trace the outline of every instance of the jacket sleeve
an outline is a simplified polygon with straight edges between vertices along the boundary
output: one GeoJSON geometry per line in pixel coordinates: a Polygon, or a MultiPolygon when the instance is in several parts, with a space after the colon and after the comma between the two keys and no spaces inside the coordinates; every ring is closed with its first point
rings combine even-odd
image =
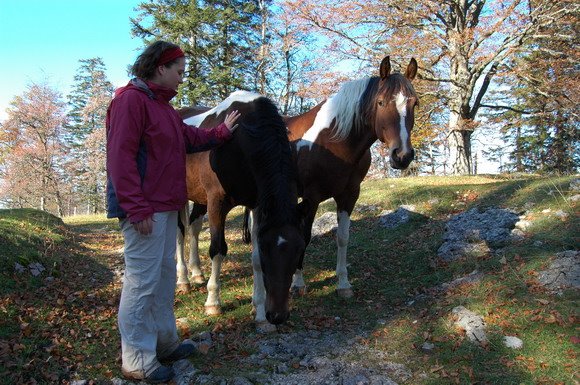
{"type": "Polygon", "coordinates": [[[207,151],[222,144],[231,138],[232,134],[224,123],[221,124],[213,128],[200,128],[183,123],[182,125],[186,146],[186,152],[189,153],[207,151]]]}
{"type": "Polygon", "coordinates": [[[125,211],[131,223],[136,223],[153,215],[154,211],[145,198],[142,191],[142,178],[139,167],[144,171],[145,164],[138,165],[138,156],[141,161],[145,161],[145,147],[140,146],[144,127],[145,106],[134,92],[129,91],[112,100],[107,119],[107,170],[120,207],[125,211]]]}

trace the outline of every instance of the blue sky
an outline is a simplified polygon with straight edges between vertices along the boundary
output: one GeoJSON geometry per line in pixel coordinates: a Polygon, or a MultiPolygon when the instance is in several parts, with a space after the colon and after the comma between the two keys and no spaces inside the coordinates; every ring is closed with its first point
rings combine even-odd
{"type": "Polygon", "coordinates": [[[25,92],[27,84],[45,82],[65,96],[70,90],[74,76],[80,65],[79,60],[98,57],[102,58],[107,69],[108,79],[116,86],[124,84],[128,79],[126,71],[127,66],[133,63],[142,47],[141,39],[131,37],[129,18],[138,16],[134,9],[142,0],[0,0],[0,45],[2,52],[0,63],[0,122],[6,118],[5,110],[13,98],[25,92]]]}

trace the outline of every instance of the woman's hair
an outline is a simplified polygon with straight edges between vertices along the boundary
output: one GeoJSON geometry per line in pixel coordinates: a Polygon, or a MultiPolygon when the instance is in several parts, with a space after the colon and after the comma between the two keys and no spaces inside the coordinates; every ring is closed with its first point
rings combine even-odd
{"type": "MultiPolygon", "coordinates": [[[[155,73],[155,69],[157,68],[159,60],[163,52],[169,49],[175,49],[180,47],[178,45],[165,41],[159,40],[148,46],[137,58],[135,62],[130,68],[130,72],[133,76],[144,79],[149,79],[153,77],[155,73]]],[[[177,59],[175,59],[163,65],[170,67],[177,59]]]]}

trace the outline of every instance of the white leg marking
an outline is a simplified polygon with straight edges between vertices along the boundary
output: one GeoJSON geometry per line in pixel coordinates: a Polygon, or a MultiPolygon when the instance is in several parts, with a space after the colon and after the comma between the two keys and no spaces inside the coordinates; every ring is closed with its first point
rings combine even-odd
{"type": "Polygon", "coordinates": [[[207,284],[208,296],[204,306],[209,307],[215,306],[221,307],[220,296],[220,278],[221,266],[223,258],[222,254],[216,254],[212,259],[212,266],[211,275],[209,279],[207,284]]]}
{"type": "Polygon", "coordinates": [[[303,288],[306,286],[305,283],[303,276],[303,271],[299,269],[296,269],[295,273],[293,275],[292,283],[291,287],[294,288],[303,288]]]}
{"type": "Polygon", "coordinates": [[[348,280],[348,275],[346,263],[347,248],[349,239],[350,218],[347,212],[341,211],[338,215],[337,245],[337,259],[336,274],[338,278],[338,284],[337,289],[350,289],[351,286],[348,280]]]}
{"type": "Polygon", "coordinates": [[[252,300],[256,313],[255,320],[257,323],[266,322],[265,303],[266,297],[266,293],[263,280],[263,273],[261,267],[258,243],[258,238],[257,225],[254,219],[254,213],[253,209],[250,213],[250,224],[252,244],[252,262],[254,278],[253,283],[253,293],[252,300]]]}

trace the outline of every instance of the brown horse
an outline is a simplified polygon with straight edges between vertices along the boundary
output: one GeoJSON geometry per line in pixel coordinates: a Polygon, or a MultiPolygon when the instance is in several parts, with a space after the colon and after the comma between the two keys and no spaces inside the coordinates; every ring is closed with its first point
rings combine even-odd
{"type": "MultiPolygon", "coordinates": [[[[296,176],[293,172],[290,147],[285,126],[276,106],[268,99],[257,94],[237,91],[216,107],[200,115],[189,117],[181,110],[186,123],[201,127],[210,127],[218,125],[230,111],[237,110],[241,113],[239,125],[231,140],[214,150],[192,154],[187,156],[187,176],[188,198],[195,203],[193,217],[202,216],[207,211],[211,236],[210,255],[212,262],[212,273],[207,285],[208,297],[205,305],[207,313],[216,313],[220,310],[219,279],[222,260],[227,253],[224,231],[225,219],[230,210],[237,205],[243,205],[252,209],[253,218],[252,225],[253,245],[252,258],[254,273],[254,286],[253,303],[256,309],[256,321],[260,327],[267,327],[266,319],[272,324],[283,323],[288,317],[288,297],[292,276],[305,247],[298,204],[296,176]]],[[[188,280],[182,252],[178,254],[179,281],[188,280]]]]}
{"type": "MultiPolygon", "coordinates": [[[[417,61],[411,59],[404,76],[398,73],[391,74],[389,57],[384,57],[379,68],[380,76],[361,79],[345,83],[335,95],[300,116],[285,118],[299,180],[298,185],[305,222],[305,239],[307,245],[311,238],[311,227],[320,202],[332,197],[336,201],[339,226],[337,233],[337,269],[338,282],[337,293],[343,297],[350,297],[353,293],[347,275],[346,258],[351,214],[360,193],[360,185],[370,166],[370,147],[378,139],[390,149],[390,165],[398,169],[406,169],[414,157],[414,151],[409,140],[414,123],[414,109],[419,100],[411,83],[417,72],[417,61]]],[[[201,276],[197,246],[197,240],[203,218],[194,212],[195,219],[190,229],[193,242],[190,251],[189,265],[195,278],[201,276]]],[[[305,287],[302,271],[304,254],[302,254],[297,270],[293,277],[292,290],[303,294],[305,287]]]]}
{"type": "MultiPolygon", "coordinates": [[[[382,60],[379,69],[380,77],[366,78],[345,83],[336,94],[304,114],[286,119],[290,139],[297,165],[299,184],[299,194],[305,207],[305,239],[307,245],[311,238],[311,227],[320,202],[330,198],[335,200],[337,208],[338,229],[336,234],[337,250],[336,272],[338,279],[337,293],[343,297],[351,297],[353,293],[348,277],[346,259],[349,236],[350,217],[360,192],[360,185],[370,166],[370,147],[378,139],[389,148],[391,167],[404,170],[414,158],[414,151],[409,138],[414,124],[414,109],[419,100],[411,83],[417,72],[417,63],[415,59],[411,59],[404,76],[398,73],[391,74],[389,56],[382,60]]],[[[303,255],[293,279],[292,291],[302,293],[306,290],[302,273],[303,255]]]]}

